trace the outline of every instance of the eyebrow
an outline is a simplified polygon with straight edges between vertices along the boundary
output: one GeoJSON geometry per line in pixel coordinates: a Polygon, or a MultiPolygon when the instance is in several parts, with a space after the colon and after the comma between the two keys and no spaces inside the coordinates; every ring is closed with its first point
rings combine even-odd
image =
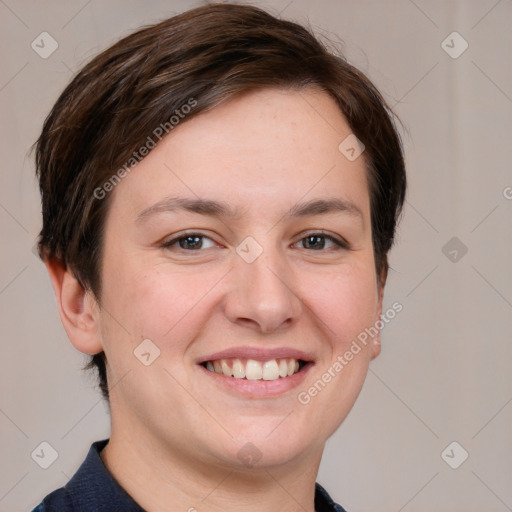
{"type": "MultiPolygon", "coordinates": [[[[136,222],[139,223],[156,214],[167,212],[174,212],[180,210],[218,218],[235,219],[240,219],[246,210],[235,208],[231,205],[225,202],[202,198],[189,198],[173,196],[174,197],[167,197],[140,212],[137,216],[136,222]]],[[[331,198],[327,199],[317,199],[296,204],[282,216],[286,218],[302,217],[342,212],[359,218],[364,222],[364,217],[362,211],[352,202],[348,200],[339,198],[331,198]]]]}

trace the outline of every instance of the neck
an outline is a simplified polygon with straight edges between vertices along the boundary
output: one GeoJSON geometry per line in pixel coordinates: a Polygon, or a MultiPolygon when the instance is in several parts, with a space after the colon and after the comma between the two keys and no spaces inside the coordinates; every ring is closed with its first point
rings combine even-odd
{"type": "Polygon", "coordinates": [[[120,431],[114,428],[109,442],[100,455],[106,467],[125,491],[145,510],[173,512],[248,512],[266,510],[278,510],[282,512],[314,512],[315,483],[322,453],[321,448],[279,466],[240,469],[235,462],[232,467],[220,464],[204,464],[204,460],[193,459],[190,453],[159,446],[158,441],[146,437],[144,433],[131,428],[120,431]]]}

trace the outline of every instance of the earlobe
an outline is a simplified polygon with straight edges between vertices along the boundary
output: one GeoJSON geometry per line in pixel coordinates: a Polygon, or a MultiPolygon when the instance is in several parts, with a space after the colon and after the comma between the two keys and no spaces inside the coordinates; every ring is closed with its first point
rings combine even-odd
{"type": "Polygon", "coordinates": [[[44,262],[51,278],[59,310],[60,318],[68,336],[75,348],[86,354],[97,354],[103,350],[99,333],[99,310],[96,302],[90,293],[83,288],[62,260],[51,258],[44,262]]]}
{"type": "Polygon", "coordinates": [[[380,354],[381,350],[381,346],[380,333],[373,339],[373,344],[371,350],[371,359],[375,358],[380,354]]]}

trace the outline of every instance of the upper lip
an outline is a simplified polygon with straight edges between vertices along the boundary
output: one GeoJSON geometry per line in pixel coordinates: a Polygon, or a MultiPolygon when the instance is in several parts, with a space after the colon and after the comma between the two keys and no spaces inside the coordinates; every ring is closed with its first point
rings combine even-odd
{"type": "Polygon", "coordinates": [[[250,359],[262,361],[268,361],[274,359],[282,359],[291,358],[308,362],[314,362],[313,354],[292,348],[284,347],[269,348],[256,347],[235,347],[216,352],[200,358],[197,360],[197,364],[202,364],[209,361],[224,359],[250,359]]]}

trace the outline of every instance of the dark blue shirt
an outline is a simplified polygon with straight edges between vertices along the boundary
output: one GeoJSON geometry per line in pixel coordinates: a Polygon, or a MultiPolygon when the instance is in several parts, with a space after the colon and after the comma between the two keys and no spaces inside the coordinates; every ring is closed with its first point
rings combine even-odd
{"type": "MultiPolygon", "coordinates": [[[[106,439],[92,444],[86,458],[77,471],[65,486],[54,491],[45,497],[43,501],[31,512],[145,512],[126,492],[117,482],[106,468],[100,456],[101,451],[110,440],[106,439]]],[[[333,502],[329,494],[316,482],[315,503],[315,512],[346,512],[341,506],[333,502]]]]}

